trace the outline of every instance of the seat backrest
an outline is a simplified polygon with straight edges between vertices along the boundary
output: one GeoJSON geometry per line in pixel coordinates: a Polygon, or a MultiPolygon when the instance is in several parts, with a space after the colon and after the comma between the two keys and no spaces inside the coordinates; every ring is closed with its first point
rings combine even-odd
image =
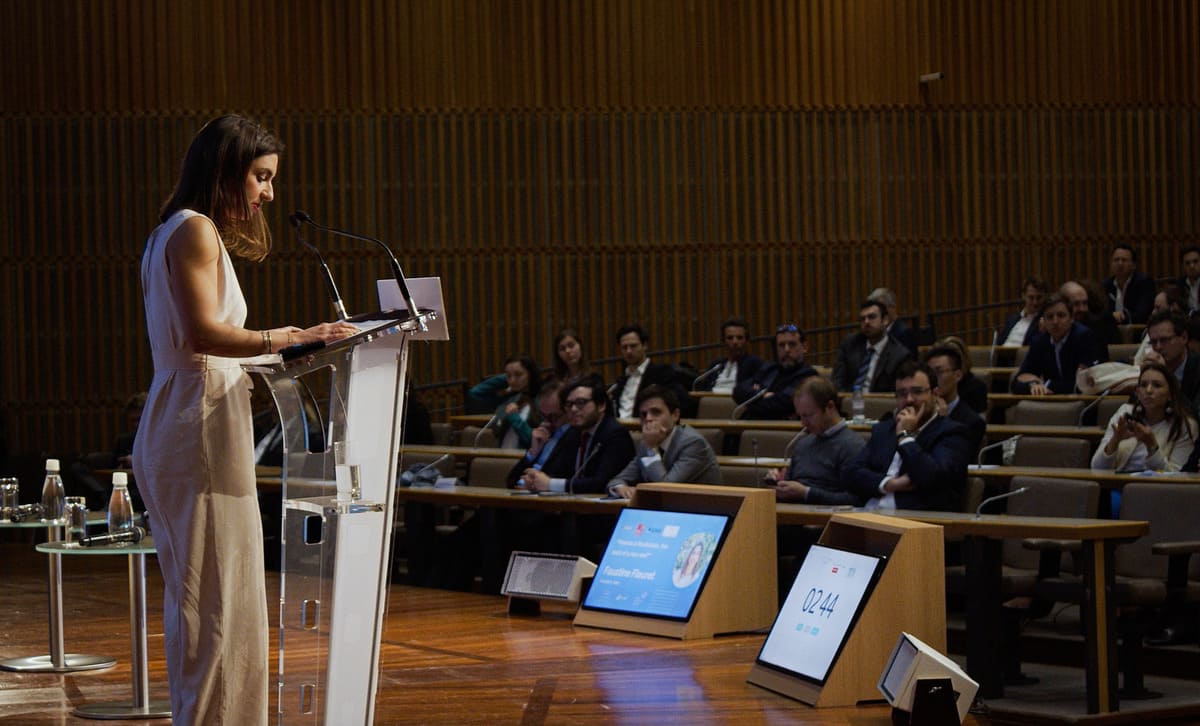
{"type": "Polygon", "coordinates": [[[1097,404],[1096,411],[1096,422],[1102,427],[1107,427],[1114,414],[1128,399],[1124,397],[1110,396],[1106,396],[1097,404]]]}
{"type": "Polygon", "coordinates": [[[1134,355],[1140,346],[1140,343],[1128,343],[1110,344],[1107,347],[1110,361],[1122,363],[1131,363],[1134,355]]]}
{"type": "Polygon", "coordinates": [[[1013,365],[1017,367],[1021,366],[1029,351],[1029,346],[1022,346],[1016,350],[1013,362],[1013,365]]]}
{"type": "MultiPolygon", "coordinates": [[[[1016,516],[1031,516],[1093,518],[1097,516],[1100,488],[1097,482],[1033,476],[1017,476],[1012,479],[1010,492],[1026,486],[1027,491],[1007,499],[1007,513],[1016,516]]],[[[1004,564],[1025,569],[1038,569],[1039,553],[1024,548],[1019,539],[1005,539],[1002,545],[1002,556],[1004,564]]]]}
{"type": "Polygon", "coordinates": [[[868,420],[877,420],[890,411],[894,410],[896,406],[896,402],[893,396],[889,395],[887,396],[870,396],[864,397],[864,414],[868,420]]]}
{"type": "Polygon", "coordinates": [[[739,456],[757,456],[761,458],[783,458],[785,450],[790,441],[797,435],[796,431],[768,430],[747,430],[742,432],[739,443],[739,456]]]}
{"type": "MultiPolygon", "coordinates": [[[[1123,344],[1138,344],[1145,329],[1145,325],[1138,323],[1130,323],[1128,324],[1121,324],[1117,326],[1123,344]]],[[[1112,356],[1112,343],[1109,345],[1110,359],[1115,360],[1112,356]]]]}
{"type": "Polygon", "coordinates": [[[696,417],[702,419],[731,419],[736,404],[731,396],[708,395],[699,397],[696,417]]]}
{"type": "Polygon", "coordinates": [[[1006,411],[1006,423],[1017,425],[1077,425],[1080,414],[1085,404],[1081,401],[1048,401],[1020,400],[1006,411]]]}
{"type": "Polygon", "coordinates": [[[497,457],[476,457],[471,460],[468,470],[468,483],[473,486],[482,486],[503,488],[507,486],[507,478],[508,474],[516,463],[516,459],[497,457]]]}
{"type": "MultiPolygon", "coordinates": [[[[1200,540],[1200,517],[1195,516],[1200,510],[1200,485],[1174,482],[1135,482],[1125,486],[1122,492],[1119,519],[1149,521],[1150,532],[1136,541],[1117,547],[1114,559],[1115,574],[1133,577],[1166,578],[1168,557],[1151,553],[1152,545],[1162,542],[1191,541],[1200,540]]],[[[1189,579],[1200,580],[1200,557],[1193,555],[1189,561],[1189,579]]]]}
{"type": "Polygon", "coordinates": [[[481,427],[475,426],[466,426],[458,432],[458,445],[463,446],[474,446],[478,448],[497,448],[499,443],[496,437],[493,429],[487,429],[481,433],[481,427]]]}
{"type": "Polygon", "coordinates": [[[433,435],[433,444],[438,445],[449,445],[452,440],[454,432],[453,425],[447,422],[435,422],[431,424],[431,428],[433,435]]]}
{"type": "Polygon", "coordinates": [[[982,500],[985,489],[985,483],[982,477],[969,477],[966,482],[966,486],[963,492],[961,511],[968,513],[974,513],[978,508],[982,500]]]}
{"type": "Polygon", "coordinates": [[[708,442],[710,446],[717,455],[721,454],[723,449],[724,435],[724,430],[719,428],[693,428],[694,431],[699,434],[708,442]]]}
{"type": "Polygon", "coordinates": [[[1024,436],[1015,443],[1015,451],[1011,464],[1015,466],[1033,466],[1051,468],[1089,468],[1093,451],[1093,443],[1082,438],[1024,436]]]}
{"type": "Polygon", "coordinates": [[[769,470],[765,467],[737,466],[721,465],[720,468],[723,485],[745,487],[758,487],[762,486],[764,475],[769,470]]]}
{"type": "Polygon", "coordinates": [[[992,358],[992,350],[990,346],[969,346],[968,355],[972,368],[981,367],[988,367],[993,365],[992,358]]]}

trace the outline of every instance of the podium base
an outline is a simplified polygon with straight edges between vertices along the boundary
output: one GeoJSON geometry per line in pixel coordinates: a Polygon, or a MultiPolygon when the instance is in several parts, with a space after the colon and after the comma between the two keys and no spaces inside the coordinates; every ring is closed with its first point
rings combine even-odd
{"type": "Polygon", "coordinates": [[[64,666],[58,668],[53,664],[52,655],[24,656],[0,661],[0,670],[5,670],[17,672],[61,672],[61,673],[102,669],[112,667],[116,664],[116,659],[105,656],[80,654],[64,654],[64,666]]]}
{"type": "Polygon", "coordinates": [[[139,718],[146,719],[171,718],[171,713],[169,701],[151,701],[144,706],[139,707],[129,703],[114,702],[85,705],[78,707],[73,711],[73,715],[83,718],[98,720],[123,720],[139,718]]]}

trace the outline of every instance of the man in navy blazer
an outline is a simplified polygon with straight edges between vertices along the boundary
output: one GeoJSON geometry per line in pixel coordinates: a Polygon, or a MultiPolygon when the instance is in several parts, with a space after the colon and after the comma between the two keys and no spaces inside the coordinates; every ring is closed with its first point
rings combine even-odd
{"type": "Polygon", "coordinates": [[[1107,348],[1089,328],[1074,320],[1065,297],[1056,293],[1047,297],[1042,314],[1045,331],[1036,336],[1011,385],[1012,393],[1032,395],[1070,394],[1075,390],[1077,370],[1108,360],[1107,348]]]}
{"type": "Polygon", "coordinates": [[[1118,244],[1113,248],[1110,260],[1110,268],[1112,275],[1104,280],[1102,284],[1108,299],[1108,310],[1117,324],[1145,324],[1151,312],[1156,291],[1154,281],[1150,278],[1137,270],[1137,252],[1128,244],[1118,244]]]}
{"type": "Polygon", "coordinates": [[[996,339],[998,346],[1028,346],[1039,331],[1042,304],[1045,296],[1049,291],[1049,287],[1045,280],[1035,275],[1025,279],[1022,291],[1023,306],[1020,311],[1008,315],[996,339]]]}
{"type": "Polygon", "coordinates": [[[749,337],[748,326],[745,320],[738,316],[724,321],[721,326],[722,341],[725,346],[725,355],[710,362],[700,380],[695,383],[693,390],[731,393],[738,384],[752,380],[757,372],[765,365],[764,361],[748,352],[749,337]]]}
{"type": "Polygon", "coordinates": [[[570,382],[559,391],[560,403],[570,428],[562,437],[540,468],[528,467],[515,476],[516,471],[524,462],[519,462],[509,476],[515,487],[537,492],[603,493],[609,481],[620,472],[636,453],[632,438],[622,424],[612,416],[603,380],[595,373],[570,382]]]}
{"type": "Polygon", "coordinates": [[[966,428],[955,421],[937,414],[935,400],[937,393],[936,376],[927,365],[908,360],[897,372],[896,387],[897,408],[874,425],[868,443],[849,463],[845,476],[846,488],[867,501],[867,508],[960,511],[970,455],[966,428]]]}
{"type": "Polygon", "coordinates": [[[891,321],[889,309],[883,302],[868,299],[860,305],[860,331],[845,338],[838,348],[831,377],[838,390],[851,393],[861,378],[863,392],[889,392],[894,390],[896,369],[905,361],[913,358],[914,352],[886,332],[891,321]],[[871,360],[867,360],[869,348],[871,360]]]}

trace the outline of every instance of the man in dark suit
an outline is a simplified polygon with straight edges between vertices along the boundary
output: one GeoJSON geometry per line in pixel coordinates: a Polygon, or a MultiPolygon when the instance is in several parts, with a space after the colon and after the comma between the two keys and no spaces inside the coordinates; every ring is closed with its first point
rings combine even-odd
{"type": "Polygon", "coordinates": [[[1073,319],[1066,300],[1060,293],[1048,296],[1043,307],[1042,318],[1045,331],[1036,336],[1011,385],[1012,393],[1034,395],[1069,394],[1075,390],[1077,369],[1108,361],[1107,348],[1091,330],[1073,319]]]}
{"type": "Polygon", "coordinates": [[[1026,278],[1022,290],[1023,306],[1021,310],[1007,316],[996,340],[1000,346],[1028,346],[1039,331],[1040,313],[1044,297],[1049,291],[1048,282],[1035,275],[1026,278]]]}
{"type": "Polygon", "coordinates": [[[626,325],[619,329],[616,336],[619,349],[625,363],[624,371],[614,384],[612,394],[613,414],[619,418],[635,418],[636,412],[634,405],[638,392],[648,385],[661,385],[673,388],[679,396],[686,397],[687,390],[676,381],[675,369],[671,365],[654,363],[648,357],[648,333],[639,325],[626,325]]]}
{"type": "Polygon", "coordinates": [[[787,420],[794,414],[792,395],[795,388],[802,380],[817,374],[814,368],[804,363],[807,347],[804,331],[794,324],[788,323],[779,326],[776,330],[776,361],[761,368],[752,379],[741,382],[734,389],[733,398],[741,410],[741,418],[752,420],[787,420]]]}
{"type": "Polygon", "coordinates": [[[565,384],[559,393],[559,401],[570,429],[566,431],[540,468],[528,466],[514,479],[516,487],[536,492],[603,493],[609,483],[636,454],[631,435],[612,415],[602,379],[595,373],[565,384]]]}
{"type": "Polygon", "coordinates": [[[715,452],[704,438],[690,427],[679,423],[680,413],[678,398],[670,389],[658,386],[648,386],[639,393],[636,406],[642,425],[642,437],[637,453],[620,473],[609,482],[607,488],[611,495],[631,498],[637,485],[642,482],[671,482],[721,484],[721,475],[715,452]]]}
{"type": "Polygon", "coordinates": [[[896,411],[885,415],[873,428],[867,445],[851,460],[846,473],[846,488],[868,502],[866,506],[876,508],[956,511],[960,509],[969,460],[969,444],[966,429],[959,423],[937,414],[934,399],[937,394],[936,376],[927,365],[906,361],[896,374],[896,411]]]}
{"type": "Polygon", "coordinates": [[[1110,270],[1112,275],[1103,281],[1102,286],[1108,299],[1108,311],[1117,324],[1144,324],[1149,317],[1156,292],[1153,280],[1137,270],[1137,253],[1129,244],[1118,244],[1113,248],[1110,259],[1110,270]]]}
{"type": "Polygon", "coordinates": [[[1168,370],[1173,371],[1180,382],[1182,396],[1191,404],[1193,416],[1200,410],[1200,357],[1189,352],[1189,338],[1186,319],[1182,314],[1168,310],[1153,313],[1147,323],[1147,335],[1151,348],[1142,359],[1142,363],[1155,362],[1163,364],[1168,370]]]}
{"type": "Polygon", "coordinates": [[[886,305],[876,300],[866,300],[860,307],[860,331],[845,338],[838,349],[831,377],[840,391],[849,392],[860,386],[863,392],[889,392],[894,390],[896,371],[903,362],[913,358],[913,353],[900,342],[886,333],[890,320],[889,312],[886,305]]]}
{"type": "Polygon", "coordinates": [[[909,351],[915,354],[919,346],[919,340],[918,331],[908,326],[900,316],[897,298],[893,290],[885,287],[876,288],[867,296],[867,300],[878,301],[885,306],[889,314],[889,322],[886,328],[886,333],[906,347],[909,351]]]}
{"type": "Polygon", "coordinates": [[[694,390],[731,393],[737,384],[750,380],[766,364],[763,360],[747,352],[749,342],[748,325],[744,319],[736,317],[725,320],[721,325],[722,339],[725,349],[725,355],[710,362],[700,380],[695,383],[694,390]]]}
{"type": "Polygon", "coordinates": [[[939,414],[962,424],[967,431],[970,447],[970,455],[975,458],[986,434],[986,423],[983,417],[958,395],[958,386],[964,375],[961,353],[957,347],[949,345],[932,347],[925,355],[925,361],[936,377],[937,395],[935,405],[939,414]]]}
{"type": "Polygon", "coordinates": [[[1094,280],[1071,280],[1061,286],[1059,292],[1065,299],[1075,321],[1088,328],[1104,346],[1123,343],[1117,323],[1107,310],[1104,303],[1104,292],[1094,280]]]}

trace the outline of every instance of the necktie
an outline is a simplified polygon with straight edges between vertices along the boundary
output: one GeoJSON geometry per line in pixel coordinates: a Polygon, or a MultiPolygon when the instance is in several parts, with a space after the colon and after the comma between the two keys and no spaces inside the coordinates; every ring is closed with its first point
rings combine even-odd
{"type": "Polygon", "coordinates": [[[575,470],[577,476],[586,458],[587,449],[590,442],[591,432],[583,432],[581,435],[579,448],[577,454],[577,458],[575,470]]]}
{"type": "Polygon", "coordinates": [[[865,388],[866,382],[875,350],[872,346],[868,346],[867,350],[852,387],[857,388],[865,388]]]}

